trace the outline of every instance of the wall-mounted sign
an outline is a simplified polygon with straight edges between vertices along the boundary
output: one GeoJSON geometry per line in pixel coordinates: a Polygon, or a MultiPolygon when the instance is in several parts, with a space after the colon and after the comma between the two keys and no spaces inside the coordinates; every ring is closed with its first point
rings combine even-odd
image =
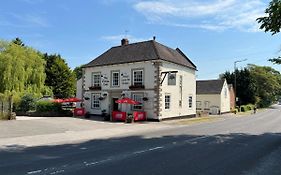
{"type": "Polygon", "coordinates": [[[126,85],[128,85],[130,82],[130,76],[126,73],[122,73],[121,76],[121,84],[126,85]]]}
{"type": "Polygon", "coordinates": [[[106,74],[103,74],[101,77],[101,82],[103,86],[108,86],[109,84],[109,80],[106,74]]]}

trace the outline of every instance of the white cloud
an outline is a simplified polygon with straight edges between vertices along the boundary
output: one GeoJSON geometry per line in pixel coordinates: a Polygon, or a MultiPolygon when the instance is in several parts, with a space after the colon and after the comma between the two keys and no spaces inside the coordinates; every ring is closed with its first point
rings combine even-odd
{"type": "Polygon", "coordinates": [[[153,23],[169,25],[181,27],[194,28],[201,28],[209,30],[224,30],[234,28],[242,31],[246,31],[253,32],[258,30],[258,25],[256,21],[256,18],[264,15],[264,10],[267,4],[266,4],[260,0],[211,0],[207,1],[199,0],[188,0],[184,1],[174,0],[150,0],[152,1],[139,2],[134,5],[135,10],[141,13],[146,17],[149,22],[153,23]]]}

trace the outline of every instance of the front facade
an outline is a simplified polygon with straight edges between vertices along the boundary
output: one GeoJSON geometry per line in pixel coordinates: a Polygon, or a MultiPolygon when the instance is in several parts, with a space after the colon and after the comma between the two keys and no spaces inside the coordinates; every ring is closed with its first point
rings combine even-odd
{"type": "Polygon", "coordinates": [[[226,113],[230,112],[230,94],[228,86],[226,80],[200,80],[202,81],[197,81],[197,95],[196,108],[197,112],[203,111],[212,114],[217,114],[226,113]]]}
{"type": "Polygon", "coordinates": [[[196,99],[196,85],[195,74],[196,68],[186,56],[179,50],[172,49],[160,44],[153,40],[138,43],[130,44],[123,41],[121,46],[113,47],[97,58],[83,67],[82,88],[83,104],[87,112],[91,114],[99,115],[103,112],[110,113],[117,110],[129,112],[136,111],[145,111],[148,119],[159,120],[175,117],[184,116],[193,116],[196,112],[195,97],[196,99]],[[116,104],[115,101],[124,97],[131,98],[142,103],[139,105],[116,104]],[[160,58],[165,57],[165,59],[160,58]]]}

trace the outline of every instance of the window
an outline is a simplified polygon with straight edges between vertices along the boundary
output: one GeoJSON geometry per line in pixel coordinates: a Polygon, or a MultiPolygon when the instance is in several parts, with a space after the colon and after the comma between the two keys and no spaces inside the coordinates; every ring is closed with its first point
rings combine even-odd
{"type": "Polygon", "coordinates": [[[204,103],[204,107],[205,109],[209,109],[210,102],[209,101],[205,101],[204,103]]]}
{"type": "Polygon", "coordinates": [[[112,71],[111,75],[112,79],[111,77],[112,81],[112,86],[119,86],[119,71],[112,71]]]}
{"type": "Polygon", "coordinates": [[[143,107],[143,94],[133,94],[133,100],[134,100],[141,103],[142,104],[134,105],[133,106],[133,110],[141,110],[143,107]]]}
{"type": "Polygon", "coordinates": [[[168,76],[168,85],[176,85],[176,73],[169,73],[168,76]]]}
{"type": "Polygon", "coordinates": [[[189,96],[188,100],[189,108],[192,108],[192,96],[189,96]]]}
{"type": "Polygon", "coordinates": [[[92,73],[92,86],[99,87],[101,86],[101,74],[99,73],[92,73]]]}
{"type": "Polygon", "coordinates": [[[133,85],[135,86],[139,86],[143,85],[143,70],[133,70],[133,85]]]}
{"type": "Polygon", "coordinates": [[[171,101],[170,95],[165,95],[165,109],[170,109],[170,105],[171,101]]]}
{"type": "Polygon", "coordinates": [[[99,109],[100,107],[100,99],[99,101],[100,94],[92,94],[92,108],[95,109],[99,109]]]}

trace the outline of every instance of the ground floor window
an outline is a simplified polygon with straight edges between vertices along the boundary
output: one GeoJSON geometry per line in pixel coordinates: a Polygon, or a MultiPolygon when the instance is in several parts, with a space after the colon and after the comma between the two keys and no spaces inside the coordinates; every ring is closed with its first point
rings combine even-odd
{"type": "Polygon", "coordinates": [[[166,94],[165,97],[165,109],[170,109],[171,97],[169,94],[166,94]]]}
{"type": "Polygon", "coordinates": [[[99,97],[100,99],[100,94],[96,93],[93,93],[92,96],[92,108],[95,109],[99,109],[100,107],[100,102],[99,97]]]}
{"type": "Polygon", "coordinates": [[[209,110],[210,106],[209,108],[210,102],[209,101],[205,101],[204,104],[204,108],[205,110],[209,110]]]}
{"type": "Polygon", "coordinates": [[[141,94],[132,94],[132,96],[133,100],[134,100],[141,103],[142,104],[134,105],[133,106],[133,110],[142,110],[143,106],[143,99],[144,95],[140,93],[141,94]]]}
{"type": "Polygon", "coordinates": [[[188,100],[189,108],[192,108],[192,96],[189,96],[188,100]]]}

